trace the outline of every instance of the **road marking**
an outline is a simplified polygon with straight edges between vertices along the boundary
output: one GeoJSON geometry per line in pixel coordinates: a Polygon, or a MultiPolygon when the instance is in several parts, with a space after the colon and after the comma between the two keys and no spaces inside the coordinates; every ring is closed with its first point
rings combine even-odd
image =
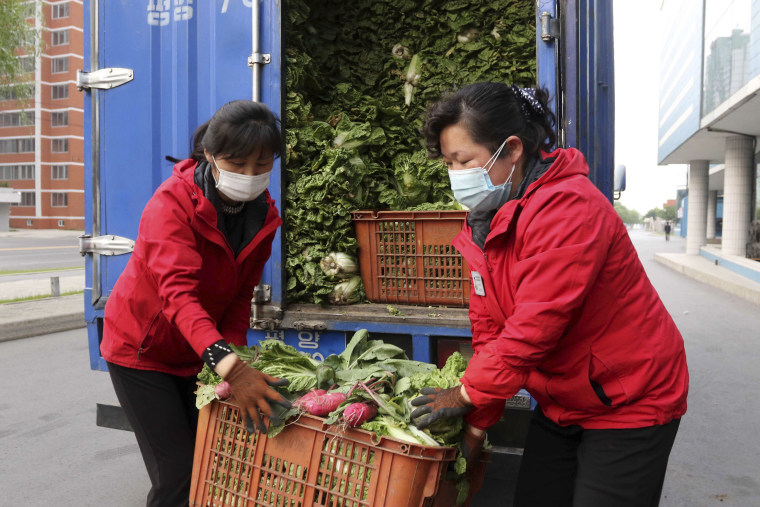
{"type": "Polygon", "coordinates": [[[39,247],[26,247],[4,248],[0,248],[0,251],[13,251],[36,250],[58,249],[75,248],[79,248],[76,244],[71,246],[61,246],[39,247]]]}

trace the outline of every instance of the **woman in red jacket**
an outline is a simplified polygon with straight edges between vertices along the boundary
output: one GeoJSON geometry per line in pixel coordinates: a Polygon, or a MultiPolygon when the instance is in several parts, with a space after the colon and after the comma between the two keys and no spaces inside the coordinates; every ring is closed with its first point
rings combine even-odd
{"type": "Polygon", "coordinates": [[[175,165],[172,176],[161,184],[144,209],[133,254],[106,303],[102,349],[116,393],[136,436],[152,485],[146,501],[149,506],[188,506],[198,411],[195,407],[196,376],[204,361],[230,384],[234,401],[242,411],[249,432],[263,427],[263,417],[273,418],[270,403],[290,404],[271,387],[288,383],[252,369],[239,360],[226,344],[245,345],[253,289],[259,282],[276,231],[282,222],[267,190],[275,156],[280,155],[281,143],[279,121],[264,104],[242,100],[228,103],[194,133],[192,157],[175,165]]]}
{"type": "Polygon", "coordinates": [[[499,421],[506,400],[525,387],[538,402],[527,438],[517,486],[515,506],[658,506],[669,454],[686,407],[688,376],[682,337],[646,275],[624,225],[607,198],[588,180],[588,167],[582,154],[573,148],[546,152],[556,141],[546,92],[498,83],[481,83],[467,86],[441,99],[429,109],[424,131],[430,154],[446,161],[455,198],[471,210],[464,229],[453,242],[468,262],[473,277],[470,309],[474,354],[459,387],[448,390],[429,389],[413,403],[419,407],[413,417],[429,414],[418,423],[422,428],[440,417],[467,414],[466,443],[471,455],[477,455],[485,429],[499,421]]]}

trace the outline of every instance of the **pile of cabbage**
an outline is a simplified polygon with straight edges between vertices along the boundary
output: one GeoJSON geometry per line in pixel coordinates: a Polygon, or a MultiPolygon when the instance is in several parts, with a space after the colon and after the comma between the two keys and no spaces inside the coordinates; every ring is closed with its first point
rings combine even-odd
{"type": "Polygon", "coordinates": [[[450,190],[445,166],[427,157],[420,129],[425,109],[446,91],[477,81],[503,81],[524,86],[535,86],[535,2],[531,0],[352,0],[290,0],[284,4],[285,106],[283,121],[286,133],[286,152],[284,158],[285,197],[284,201],[287,286],[287,297],[290,302],[330,303],[356,303],[364,298],[358,273],[329,274],[319,265],[327,255],[337,252],[356,259],[357,245],[351,221],[351,211],[366,209],[422,210],[431,209],[459,209],[450,190]],[[341,283],[340,295],[334,292],[341,283]]]}

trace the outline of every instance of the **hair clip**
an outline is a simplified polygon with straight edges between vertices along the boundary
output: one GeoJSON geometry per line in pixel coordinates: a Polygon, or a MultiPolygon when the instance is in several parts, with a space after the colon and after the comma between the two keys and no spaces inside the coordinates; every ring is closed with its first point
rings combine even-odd
{"type": "Polygon", "coordinates": [[[526,119],[530,119],[532,117],[530,110],[536,115],[544,116],[545,112],[544,108],[535,96],[536,90],[533,88],[521,88],[516,85],[512,85],[512,89],[520,103],[521,109],[526,119]]]}

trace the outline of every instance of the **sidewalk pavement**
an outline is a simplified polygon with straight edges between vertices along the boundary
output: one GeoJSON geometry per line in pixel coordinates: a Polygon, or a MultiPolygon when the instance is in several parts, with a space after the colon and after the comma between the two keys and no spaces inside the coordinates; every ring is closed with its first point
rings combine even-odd
{"type": "Polygon", "coordinates": [[[0,304],[0,342],[80,328],[85,326],[84,313],[84,298],[82,294],[48,298],[0,304]]]}
{"type": "Polygon", "coordinates": [[[58,278],[59,284],[59,294],[83,291],[85,286],[85,277],[83,269],[73,269],[44,272],[34,274],[35,278],[29,278],[30,274],[22,275],[0,275],[0,301],[4,301],[41,296],[50,296],[52,292],[51,278],[58,278]]]}
{"type": "MultiPolygon", "coordinates": [[[[65,296],[17,301],[0,304],[0,342],[85,327],[84,312],[84,295],[80,293],[65,296]]],[[[37,275],[40,278],[27,278],[29,274],[0,276],[0,300],[11,300],[51,294],[51,277],[59,277],[59,294],[85,290],[85,275],[82,269],[69,270],[53,271],[37,275]]]]}
{"type": "MultiPolygon", "coordinates": [[[[712,261],[701,255],[689,255],[685,253],[656,253],[655,261],[694,279],[739,297],[760,306],[760,283],[754,281],[733,271],[719,265],[719,260],[712,261]]],[[[742,265],[749,269],[760,273],[760,262],[737,257],[729,260],[742,265]]],[[[719,255],[719,249],[712,247],[702,247],[710,254],[719,255]]]]}

